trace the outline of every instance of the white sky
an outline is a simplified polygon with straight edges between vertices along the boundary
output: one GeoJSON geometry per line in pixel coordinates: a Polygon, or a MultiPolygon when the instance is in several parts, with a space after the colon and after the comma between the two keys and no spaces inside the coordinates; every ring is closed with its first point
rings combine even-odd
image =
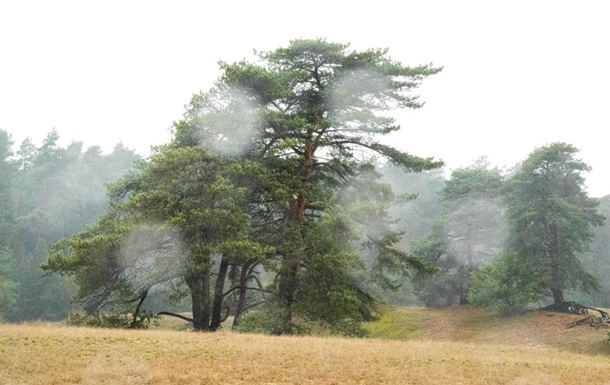
{"type": "Polygon", "coordinates": [[[39,143],[54,126],[66,144],[74,140],[101,147],[108,152],[118,141],[146,156],[151,145],[168,142],[171,123],[181,118],[184,106],[194,92],[208,89],[219,74],[217,62],[251,58],[253,49],[270,50],[286,45],[292,38],[321,38],[352,45],[354,49],[388,47],[393,58],[411,66],[428,63],[444,67],[443,72],[426,80],[419,91],[426,103],[422,109],[398,114],[403,130],[392,138],[392,144],[413,154],[444,159],[449,169],[470,165],[478,156],[487,155],[494,165],[511,167],[537,147],[560,140],[581,148],[580,157],[594,168],[587,178],[591,196],[610,195],[610,146],[605,138],[610,118],[610,1],[470,1],[392,1],[388,0],[341,2],[329,0],[287,1],[128,1],[0,0],[0,128],[9,131],[18,145],[26,136],[39,143]]]}

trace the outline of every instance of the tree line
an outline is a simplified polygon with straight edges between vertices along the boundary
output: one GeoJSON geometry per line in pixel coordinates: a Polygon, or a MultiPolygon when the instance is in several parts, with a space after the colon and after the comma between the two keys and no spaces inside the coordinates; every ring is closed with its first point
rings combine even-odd
{"type": "Polygon", "coordinates": [[[81,142],[74,142],[62,148],[59,143],[59,133],[53,128],[38,147],[30,138],[24,139],[17,149],[9,133],[0,129],[0,315],[7,320],[16,322],[36,319],[57,320],[65,319],[72,307],[71,301],[75,288],[72,281],[56,275],[47,275],[39,266],[47,260],[49,246],[63,238],[73,235],[86,225],[93,223],[108,207],[105,184],[116,179],[133,166],[138,155],[118,143],[110,154],[104,154],[97,145],[85,149],[81,142]]]}
{"type": "Polygon", "coordinates": [[[401,127],[384,112],[401,108],[420,108],[423,104],[414,92],[424,79],[442,70],[429,64],[410,68],[389,58],[387,50],[351,51],[348,45],[318,40],[294,40],[286,47],[258,53],[256,60],[221,64],[222,75],[210,90],[193,95],[182,119],[174,123],[172,140],[143,159],[118,144],[110,155],[103,155],[96,146],[84,151],[78,142],[61,149],[57,144],[58,134],[53,130],[39,148],[28,142],[12,155],[10,135],[0,137],[3,206],[0,210],[0,256],[5,262],[0,271],[0,302],[7,320],[35,318],[60,319],[67,315],[72,298],[87,318],[98,320],[109,314],[122,314],[125,326],[140,326],[152,310],[188,320],[195,330],[215,331],[231,316],[233,328],[277,334],[292,334],[322,328],[345,335],[365,335],[362,323],[374,319],[378,301],[439,306],[471,303],[511,310],[549,298],[559,305],[567,292],[584,299],[582,293],[609,290],[610,283],[588,272],[607,269],[607,232],[601,212],[609,206],[587,196],[582,175],[589,167],[576,157],[577,149],[566,143],[556,143],[537,149],[509,173],[490,166],[484,159],[445,178],[440,160],[404,153],[379,139],[401,127]]]}
{"type": "Polygon", "coordinates": [[[532,304],[542,305],[552,299],[551,309],[562,309],[568,295],[575,301],[608,307],[608,265],[610,258],[607,237],[610,228],[604,220],[609,213],[607,203],[609,196],[599,199],[589,197],[584,186],[584,173],[590,170],[589,166],[577,157],[578,149],[567,143],[552,143],[536,149],[523,161],[508,171],[491,167],[484,157],[471,166],[454,170],[446,181],[437,184],[438,215],[435,221],[429,225],[427,235],[414,239],[407,246],[412,252],[437,268],[435,275],[417,274],[407,282],[417,300],[427,306],[451,306],[459,304],[471,304],[492,307],[504,312],[520,311],[532,304]]]}

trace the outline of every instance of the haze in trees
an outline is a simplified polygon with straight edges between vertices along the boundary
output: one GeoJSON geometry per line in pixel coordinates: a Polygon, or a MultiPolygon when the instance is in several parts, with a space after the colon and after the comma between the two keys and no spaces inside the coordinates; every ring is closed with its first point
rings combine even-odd
{"type": "Polygon", "coordinates": [[[16,163],[11,158],[13,154],[12,149],[13,142],[10,135],[5,130],[0,130],[0,319],[2,319],[4,311],[13,305],[15,301],[16,289],[17,283],[14,278],[14,262],[11,251],[11,241],[16,230],[14,214],[11,205],[12,201],[12,182],[18,169],[16,163]]]}
{"type": "Polygon", "coordinates": [[[64,237],[72,235],[84,225],[95,221],[107,208],[107,199],[104,184],[115,179],[133,165],[138,155],[118,144],[111,154],[103,155],[98,147],[90,147],[84,151],[82,143],[74,142],[64,148],[59,145],[59,133],[52,129],[38,147],[28,138],[23,141],[17,151],[13,151],[10,136],[4,131],[0,130],[0,237],[0,258],[2,262],[0,269],[0,311],[8,321],[19,321],[36,319],[59,320],[67,317],[74,284],[60,276],[45,276],[38,266],[47,259],[47,249],[50,244],[64,237]]]}
{"type": "MultiPolygon", "coordinates": [[[[599,289],[593,292],[587,297],[576,297],[577,302],[584,303],[587,301],[601,307],[610,308],[610,280],[607,278],[610,277],[610,222],[605,220],[603,225],[593,228],[594,237],[590,245],[589,250],[579,255],[579,257],[585,270],[591,272],[596,278],[600,285],[599,289]]],[[[599,199],[600,203],[598,207],[599,212],[607,218],[610,217],[610,196],[606,196],[599,199]]]]}
{"type": "MultiPolygon", "coordinates": [[[[347,45],[327,42],[323,40],[295,40],[288,47],[258,54],[259,62],[222,63],[224,73],[219,83],[219,90],[236,88],[250,100],[263,117],[263,125],[248,151],[248,157],[275,171],[278,190],[271,193],[263,192],[268,203],[263,213],[275,212],[281,226],[275,231],[291,241],[278,247],[277,293],[275,305],[282,322],[273,332],[279,334],[292,332],[293,307],[299,295],[309,292],[301,289],[303,273],[308,272],[308,249],[312,248],[308,235],[309,226],[318,224],[317,219],[333,202],[320,199],[348,182],[373,160],[375,155],[385,157],[408,170],[418,171],[438,167],[441,163],[403,153],[377,142],[376,137],[400,129],[393,120],[375,112],[398,108],[416,108],[422,106],[411,92],[427,76],[437,73],[440,69],[429,66],[406,67],[389,59],[385,50],[349,51],[347,45]]],[[[195,99],[188,117],[197,117],[198,134],[203,143],[213,142],[225,136],[217,133],[217,126],[207,123],[209,99],[216,93],[208,93],[195,99]]],[[[379,238],[371,242],[383,254],[390,255],[388,239],[379,238]]],[[[410,260],[405,255],[403,261],[408,264],[410,260]]],[[[180,140],[181,136],[177,131],[176,139],[180,140]]]]}
{"type": "MultiPolygon", "coordinates": [[[[163,226],[171,228],[183,244],[186,256],[175,282],[169,276],[166,284],[185,282],[192,300],[194,326],[201,330],[214,330],[218,325],[213,321],[217,307],[235,311],[231,296],[265,295],[264,310],[267,331],[276,334],[288,334],[304,328],[293,321],[326,325],[336,332],[359,334],[361,321],[371,317],[373,301],[361,279],[364,266],[354,246],[362,241],[376,254],[375,275],[383,281],[385,273],[427,268],[420,260],[395,248],[400,235],[390,229],[387,212],[392,195],[387,186],[379,183],[373,164],[381,157],[413,173],[438,168],[441,162],[408,154],[379,142],[378,137],[400,129],[392,118],[383,115],[383,111],[399,108],[418,108],[422,105],[412,93],[424,78],[441,70],[430,65],[407,67],[389,58],[386,50],[350,51],[347,45],[318,40],[293,40],[287,47],[259,53],[257,62],[221,63],[222,76],[210,91],[193,96],[182,121],[176,122],[173,143],[159,149],[149,162],[140,164],[141,173],[115,190],[117,219],[135,221],[155,219],[163,226]],[[253,291],[252,283],[257,283],[254,267],[260,264],[271,278],[253,291]],[[378,192],[378,197],[363,196],[364,188],[378,192]],[[225,275],[236,278],[225,280],[225,275]]],[[[70,272],[77,276],[97,267],[76,246],[104,238],[105,230],[99,226],[57,246],[47,267],[57,271],[66,271],[66,260],[82,264],[70,272]]],[[[133,289],[128,273],[137,272],[132,268],[114,268],[108,263],[111,272],[133,289]]],[[[110,246],[104,260],[112,261],[116,252],[110,246]]],[[[135,260],[148,260],[151,249],[135,260]]],[[[141,290],[134,298],[144,298],[141,290]]]]}
{"type": "Polygon", "coordinates": [[[523,305],[536,299],[551,296],[553,301],[552,309],[564,310],[565,292],[569,290],[581,290],[587,292],[599,288],[598,280],[585,269],[579,257],[588,250],[594,235],[593,228],[603,224],[604,218],[598,211],[598,200],[588,197],[584,184],[583,173],[589,170],[589,166],[575,156],[578,151],[574,146],[563,143],[553,143],[535,150],[508,181],[505,190],[508,213],[509,235],[505,254],[497,264],[476,277],[472,298],[479,304],[486,305],[500,304],[507,307],[523,305]]]}
{"type": "Polygon", "coordinates": [[[439,197],[443,208],[440,218],[433,226],[429,234],[419,240],[413,247],[413,253],[422,257],[429,263],[437,267],[438,271],[432,275],[416,275],[413,281],[415,293],[426,306],[449,306],[468,303],[469,283],[471,273],[484,263],[488,262],[498,255],[504,243],[505,231],[504,206],[501,199],[501,191],[504,177],[499,169],[490,167],[486,159],[481,158],[471,167],[454,170],[439,193],[439,197]]]}
{"type": "Polygon", "coordinates": [[[597,212],[598,201],[587,196],[582,173],[590,169],[588,165],[574,156],[578,151],[574,146],[563,143],[554,143],[535,150],[522,165],[521,169],[509,180],[508,191],[508,215],[510,223],[510,233],[508,249],[515,252],[538,272],[550,292],[556,305],[563,303],[565,290],[580,288],[586,291],[597,288],[598,284],[594,277],[583,268],[576,254],[587,251],[594,235],[591,228],[603,225],[604,217],[597,212]]]}
{"type": "Polygon", "coordinates": [[[57,131],[51,131],[39,147],[27,138],[15,152],[10,135],[0,129],[0,312],[11,321],[41,318],[54,320],[66,317],[72,295],[90,316],[112,311],[130,314],[132,327],[140,323],[152,297],[187,302],[193,316],[175,315],[190,320],[196,330],[215,330],[232,314],[235,328],[277,334],[303,333],[312,327],[326,327],[333,333],[364,335],[361,323],[374,318],[377,298],[413,303],[413,294],[406,289],[412,282],[419,300],[432,307],[469,302],[511,309],[551,296],[558,307],[567,295],[609,288],[606,270],[607,229],[597,208],[607,213],[607,202],[588,198],[582,179],[589,166],[575,157],[577,150],[566,143],[556,143],[537,149],[508,177],[482,160],[467,168],[455,170],[447,181],[439,169],[441,162],[404,153],[379,141],[382,136],[400,128],[385,112],[398,108],[419,108],[422,104],[413,92],[426,77],[441,71],[430,65],[407,67],[390,59],[386,50],[350,51],[349,46],[320,40],[294,40],[286,47],[258,53],[256,60],[221,64],[222,76],[210,90],[193,96],[181,121],[175,122],[172,142],[154,149],[152,155],[127,173],[137,156],[119,144],[109,156],[95,146],[85,149],[79,141],[61,148],[57,131]],[[43,268],[62,275],[43,275],[38,266],[45,261],[43,268]],[[109,205],[104,185],[112,180],[109,205]]]}

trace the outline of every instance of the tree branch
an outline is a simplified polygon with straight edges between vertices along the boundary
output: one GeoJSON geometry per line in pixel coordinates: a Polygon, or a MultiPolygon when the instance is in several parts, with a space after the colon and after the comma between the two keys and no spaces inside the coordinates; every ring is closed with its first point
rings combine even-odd
{"type": "Polygon", "coordinates": [[[193,323],[193,319],[176,313],[162,311],[162,312],[157,313],[157,315],[166,315],[182,319],[183,320],[193,323]]]}

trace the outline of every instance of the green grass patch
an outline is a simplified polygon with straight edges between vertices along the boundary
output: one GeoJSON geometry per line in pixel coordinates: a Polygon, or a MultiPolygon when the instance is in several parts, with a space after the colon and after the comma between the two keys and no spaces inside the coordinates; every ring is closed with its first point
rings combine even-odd
{"type": "Polygon", "coordinates": [[[367,323],[363,326],[370,332],[369,337],[374,338],[396,340],[408,340],[421,337],[422,333],[422,324],[424,317],[421,313],[411,311],[407,308],[402,308],[390,306],[384,306],[380,308],[380,319],[374,322],[367,323]]]}

